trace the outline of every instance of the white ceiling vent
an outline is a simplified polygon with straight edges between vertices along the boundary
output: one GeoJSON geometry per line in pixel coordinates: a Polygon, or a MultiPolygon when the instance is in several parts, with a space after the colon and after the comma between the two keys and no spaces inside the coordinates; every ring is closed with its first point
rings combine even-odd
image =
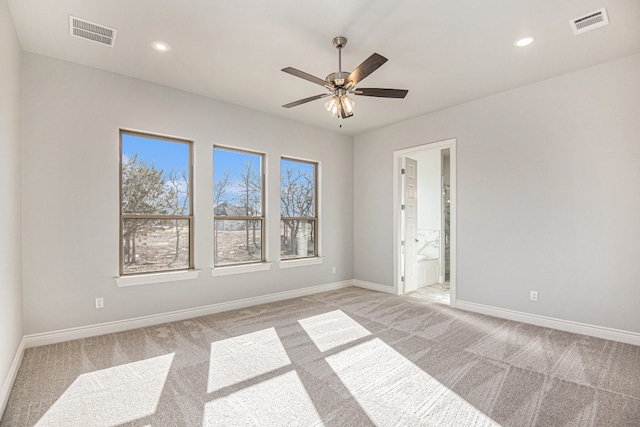
{"type": "Polygon", "coordinates": [[[99,24],[94,23],[69,15],[69,19],[70,35],[82,38],[109,46],[113,46],[116,35],[116,30],[99,24]]]}
{"type": "Polygon", "coordinates": [[[594,29],[609,24],[609,19],[607,14],[606,7],[596,11],[580,17],[575,19],[570,20],[570,25],[575,35],[577,35],[594,29]]]}

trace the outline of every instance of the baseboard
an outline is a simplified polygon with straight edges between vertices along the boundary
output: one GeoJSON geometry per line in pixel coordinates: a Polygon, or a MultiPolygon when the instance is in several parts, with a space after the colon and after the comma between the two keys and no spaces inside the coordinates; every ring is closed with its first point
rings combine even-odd
{"type": "Polygon", "coordinates": [[[525,323],[564,331],[589,336],[636,345],[640,346],[640,334],[636,333],[577,322],[543,316],[478,304],[465,301],[457,300],[456,307],[459,309],[525,323]]]}
{"type": "Polygon", "coordinates": [[[18,372],[22,359],[24,353],[25,345],[25,339],[23,338],[20,343],[17,350],[12,363],[6,377],[1,389],[0,390],[0,419],[7,405],[10,394],[12,388],[18,372]]]}
{"type": "Polygon", "coordinates": [[[392,286],[388,286],[366,281],[358,280],[353,279],[353,286],[371,290],[395,295],[396,294],[395,290],[392,286]]]}
{"type": "Polygon", "coordinates": [[[353,286],[352,280],[331,283],[254,297],[171,312],[87,326],[36,334],[26,335],[23,340],[25,348],[40,346],[96,336],[156,325],[164,323],[189,319],[241,308],[290,299],[353,286]]]}

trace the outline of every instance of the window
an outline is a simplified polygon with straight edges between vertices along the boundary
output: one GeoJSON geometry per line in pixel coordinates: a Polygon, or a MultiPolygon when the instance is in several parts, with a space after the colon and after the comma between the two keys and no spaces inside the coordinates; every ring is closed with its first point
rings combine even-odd
{"type": "Polygon", "coordinates": [[[264,230],[264,193],[263,154],[222,147],[214,145],[213,156],[214,184],[213,210],[214,214],[214,267],[263,262],[265,258],[264,243],[265,239],[264,230]]]}
{"type": "Polygon", "coordinates": [[[316,191],[317,185],[317,163],[286,158],[282,158],[280,183],[281,191],[281,201],[280,205],[281,217],[280,233],[281,237],[281,259],[291,259],[317,256],[317,232],[318,228],[316,191]]]}
{"type": "Polygon", "coordinates": [[[190,141],[181,140],[125,131],[120,131],[120,234],[121,238],[120,253],[120,275],[191,269],[193,265],[192,166],[192,150],[190,141]]]}

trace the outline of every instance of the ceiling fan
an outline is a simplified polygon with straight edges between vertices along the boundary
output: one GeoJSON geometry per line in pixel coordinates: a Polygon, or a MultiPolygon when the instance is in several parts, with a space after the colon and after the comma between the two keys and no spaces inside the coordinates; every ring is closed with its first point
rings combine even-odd
{"type": "Polygon", "coordinates": [[[353,116],[354,101],[348,95],[369,96],[387,98],[404,98],[409,90],[378,88],[357,88],[358,83],[375,71],[388,60],[375,52],[361,64],[351,73],[342,71],[341,51],[348,41],[345,37],[340,36],[333,38],[333,44],[338,50],[338,71],[330,74],[324,80],[291,67],[284,68],[282,71],[295,76],[317,84],[326,88],[328,92],[302,99],[283,105],[284,108],[289,108],[329,96],[332,98],[325,104],[325,108],[331,113],[333,117],[337,116],[342,120],[353,116]]]}

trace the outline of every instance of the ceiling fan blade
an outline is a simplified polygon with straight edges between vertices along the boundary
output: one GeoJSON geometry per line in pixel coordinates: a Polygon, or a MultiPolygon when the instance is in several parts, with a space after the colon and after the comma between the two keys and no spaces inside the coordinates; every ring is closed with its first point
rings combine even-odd
{"type": "Polygon", "coordinates": [[[332,95],[328,93],[324,94],[322,94],[313,96],[295,101],[284,105],[282,107],[286,108],[290,108],[296,106],[312,101],[328,96],[332,95]]]}
{"type": "Polygon", "coordinates": [[[291,67],[286,67],[280,71],[282,71],[295,76],[328,88],[330,89],[334,88],[332,84],[324,80],[314,76],[307,73],[291,67]]]}
{"type": "Polygon", "coordinates": [[[374,53],[355,69],[347,78],[345,82],[345,87],[348,88],[352,87],[356,85],[365,78],[376,70],[386,62],[388,59],[376,53],[374,53]]]}
{"type": "Polygon", "coordinates": [[[393,89],[379,88],[357,88],[353,93],[354,95],[367,96],[389,98],[403,98],[408,94],[408,90],[393,89]]]}

